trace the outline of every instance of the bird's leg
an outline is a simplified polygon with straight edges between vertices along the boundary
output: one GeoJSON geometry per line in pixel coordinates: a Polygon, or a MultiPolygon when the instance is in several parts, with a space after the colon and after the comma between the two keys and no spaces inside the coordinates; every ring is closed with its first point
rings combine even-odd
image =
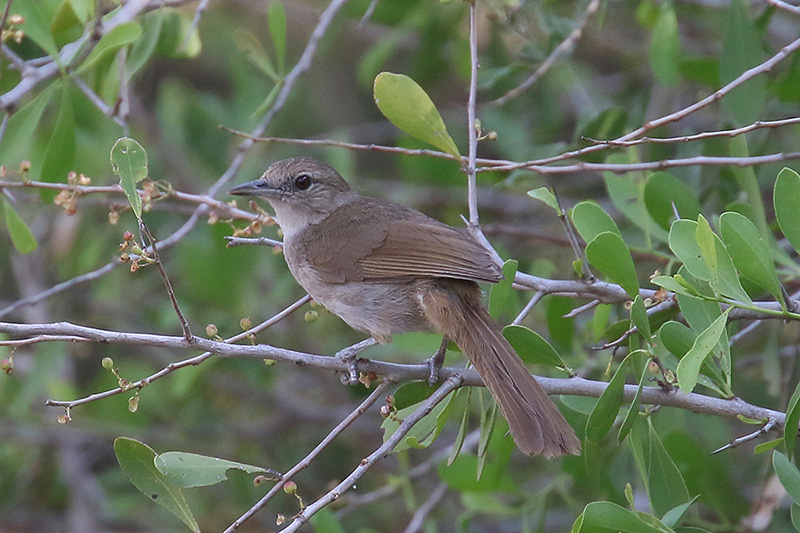
{"type": "Polygon", "coordinates": [[[447,336],[443,336],[442,342],[440,346],[437,350],[431,357],[428,362],[429,364],[430,372],[428,380],[430,386],[434,386],[439,380],[439,372],[444,362],[447,349],[450,340],[447,336]]]}
{"type": "Polygon", "coordinates": [[[376,344],[377,340],[371,337],[343,349],[336,353],[336,357],[346,364],[347,372],[341,375],[341,383],[353,386],[358,383],[357,361],[357,354],[361,351],[376,344]]]}

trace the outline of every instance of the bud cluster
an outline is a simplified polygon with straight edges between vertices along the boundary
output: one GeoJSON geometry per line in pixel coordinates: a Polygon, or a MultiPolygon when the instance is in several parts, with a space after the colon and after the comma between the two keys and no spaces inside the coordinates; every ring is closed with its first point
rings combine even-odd
{"type": "Polygon", "coordinates": [[[81,194],[79,186],[87,186],[91,183],[91,179],[83,174],[78,174],[74,171],[70,171],[67,176],[67,182],[70,187],[61,190],[55,197],[53,201],[55,205],[62,207],[68,216],[75,215],[77,208],[77,201],[81,194]]]}
{"type": "Polygon", "coordinates": [[[129,231],[123,232],[123,242],[119,244],[118,251],[121,253],[119,257],[121,262],[131,262],[131,272],[136,272],[140,266],[146,266],[156,261],[151,256],[149,252],[143,249],[136,240],[133,234],[129,231]]]}

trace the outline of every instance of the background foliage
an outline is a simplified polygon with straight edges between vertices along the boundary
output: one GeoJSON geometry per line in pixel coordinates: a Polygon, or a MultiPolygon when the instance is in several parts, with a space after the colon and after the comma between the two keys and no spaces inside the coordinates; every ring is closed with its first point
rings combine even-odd
{"type": "MultiPolygon", "coordinates": [[[[505,325],[518,316],[526,328],[505,331],[536,374],[565,377],[556,365],[608,385],[599,401],[572,379],[559,404],[584,441],[584,455],[550,462],[516,453],[500,419],[487,433],[488,394],[465,388],[435,413],[447,421],[432,444],[422,423],[414,430],[426,449],[408,445],[369,471],[352,490],[313,518],[317,531],[400,531],[411,525],[430,531],[646,531],[782,531],[797,523],[798,473],[793,465],[794,431],[755,450],[750,440],[716,455],[708,454],[736,437],[781,427],[782,419],[737,422],[698,402],[692,410],[623,402],[623,384],[677,383],[708,397],[738,396],[751,405],[772,409],[797,425],[796,313],[798,228],[797,126],[800,95],[799,10],[781,2],[576,2],[490,1],[477,3],[479,156],[478,203],[484,232],[503,258],[517,259],[520,272],[541,276],[540,299],[528,314],[519,314],[532,294],[503,286],[492,293],[491,311],[505,325]],[[682,110],[683,114],[635,136],[678,137],[671,142],[601,144],[682,110]],[[544,187],[554,187],[578,234],[586,257],[577,262],[557,208],[544,187]],[[579,280],[585,266],[612,285],[579,280]],[[448,466],[453,443],[465,439],[463,452],[448,466]],[[540,69],[533,86],[509,93],[540,69]],[[732,83],[705,106],[690,107],[732,83]],[[558,280],[578,280],[566,290],[556,290],[558,280]],[[528,161],[526,168],[502,168],[504,163],[528,161]],[[458,429],[468,410],[469,430],[458,429]],[[589,146],[571,159],[560,155],[589,146]]],[[[142,240],[127,200],[117,184],[108,156],[118,137],[133,136],[146,150],[150,180],[142,185],[144,220],[162,245],[161,258],[184,314],[197,336],[211,323],[224,339],[268,318],[303,296],[279,255],[257,246],[226,247],[225,237],[253,227],[254,215],[224,206],[230,184],[255,179],[271,161],[306,153],[330,162],[360,191],[406,203],[457,227],[468,210],[465,175],[453,159],[280,142],[253,144],[218,126],[275,136],[429,149],[424,133],[388,122],[372,98],[379,72],[403,73],[423,88],[440,112],[453,141],[433,145],[449,153],[468,154],[469,4],[461,2],[350,0],[334,16],[312,57],[302,55],[328,4],[315,1],[177,1],[14,0],[4,17],[0,71],[1,163],[0,320],[25,324],[68,322],[115,331],[182,335],[157,267],[119,262],[124,231],[142,240]],[[298,78],[292,69],[299,62],[310,68],[298,78]],[[70,185],[55,190],[40,182],[70,185]]],[[[0,529],[13,531],[186,530],[174,516],[141,496],[116,461],[114,439],[122,435],[148,444],[157,454],[175,449],[287,472],[371,392],[362,387],[344,387],[331,371],[243,357],[215,358],[176,371],[146,387],[77,406],[66,425],[64,409],[44,406],[46,399],[71,400],[144,378],[198,350],[54,339],[4,334],[1,354],[14,371],[0,378],[0,529]]],[[[384,442],[380,415],[372,408],[294,479],[304,503],[314,502],[384,442]]],[[[328,356],[362,338],[334,316],[307,305],[258,335],[258,342],[328,356]]],[[[224,530],[267,491],[234,466],[225,483],[183,491],[202,531],[224,530]]],[[[365,357],[408,363],[423,361],[439,344],[435,335],[412,334],[366,352],[365,357]]],[[[282,492],[242,530],[273,530],[278,514],[291,518],[300,509],[297,496],[282,492]]],[[[431,391],[404,390],[397,398],[400,419],[431,391]]],[[[447,366],[463,368],[463,357],[450,351],[447,366]]]]}

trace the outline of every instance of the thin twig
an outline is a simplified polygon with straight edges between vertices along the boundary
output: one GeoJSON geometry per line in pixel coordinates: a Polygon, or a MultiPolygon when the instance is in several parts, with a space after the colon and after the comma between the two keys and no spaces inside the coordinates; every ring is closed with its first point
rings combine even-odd
{"type": "Polygon", "coordinates": [[[224,533],[231,533],[237,529],[268,503],[270,499],[282,489],[285,483],[298,473],[309,466],[314,459],[353,422],[368,410],[383,394],[390,382],[384,379],[366,399],[334,428],[329,432],[321,442],[299,462],[295,466],[285,473],[270,491],[227,528],[224,533]]]}
{"type": "Polygon", "coordinates": [[[123,128],[126,128],[126,123],[116,115],[114,109],[103,101],[79,76],[73,76],[71,79],[92,104],[104,115],[123,128]]]}
{"type": "Polygon", "coordinates": [[[591,0],[578,20],[572,32],[557,46],[552,51],[549,55],[533,73],[518,86],[510,90],[502,96],[496,99],[482,105],[482,107],[494,107],[503,105],[512,99],[520,95],[531,87],[563,56],[571,52],[574,48],[576,43],[580,38],[587,24],[589,19],[597,10],[600,4],[599,0],[591,0]]]}
{"type": "Polygon", "coordinates": [[[177,51],[184,52],[186,49],[192,36],[198,29],[200,21],[204,12],[207,8],[211,0],[200,0],[195,10],[192,21],[182,42],[177,51]]]}
{"type": "Polygon", "coordinates": [[[769,129],[792,125],[800,124],[800,117],[787,118],[787,119],[768,121],[757,121],[748,125],[739,128],[702,132],[697,134],[672,137],[644,137],[627,141],[611,140],[600,140],[584,137],[584,139],[590,142],[601,145],[606,145],[610,147],[626,147],[644,144],[669,144],[684,143],[693,141],[719,137],[733,137],[760,129],[769,129]]]}
{"type": "Polygon", "coordinates": [[[765,425],[758,430],[747,435],[733,439],[727,444],[711,452],[710,455],[714,455],[726,450],[734,448],[745,443],[764,436],[777,426],[777,422],[772,419],[768,419],[765,425]]]}
{"type": "Polygon", "coordinates": [[[182,312],[178,303],[171,283],[159,255],[156,240],[143,220],[139,218],[139,226],[142,232],[149,242],[148,248],[151,252],[156,265],[162,278],[172,306],[178,318],[185,340],[191,344],[193,337],[189,324],[182,312]]]}
{"type": "Polygon", "coordinates": [[[778,8],[794,14],[796,15],[800,15],[800,7],[789,4],[781,0],[766,0],[766,2],[778,8]]]}
{"type": "Polygon", "coordinates": [[[457,374],[446,379],[439,388],[429,397],[412,413],[404,418],[402,422],[392,435],[370,455],[362,460],[359,464],[344,480],[318,500],[309,505],[296,515],[292,523],[281,531],[288,532],[296,531],[302,526],[317,512],[340,498],[343,493],[352,489],[360,478],[379,461],[387,457],[395,447],[418,422],[432,411],[437,404],[443,400],[454,390],[462,386],[462,379],[457,374]]]}
{"type": "MultiPolygon", "coordinates": [[[[0,332],[16,337],[30,337],[38,335],[55,335],[74,336],[100,343],[146,346],[184,350],[190,346],[182,336],[171,336],[126,332],[118,332],[76,325],[66,322],[46,324],[29,324],[0,322],[0,332]]],[[[781,412],[752,405],[738,398],[727,399],[715,398],[695,393],[672,394],[657,387],[645,387],[640,394],[643,403],[675,407],[728,418],[735,418],[740,415],[754,419],[773,418],[782,426],[786,416],[781,412]]],[[[236,357],[243,358],[270,359],[337,372],[346,371],[346,364],[334,357],[317,355],[279,348],[265,344],[251,345],[234,344],[196,337],[193,346],[226,358],[236,357]]],[[[393,381],[426,380],[431,372],[428,363],[414,364],[402,364],[365,359],[358,359],[357,364],[359,372],[385,376],[393,381]]],[[[537,381],[548,394],[600,397],[609,383],[575,377],[564,379],[537,377],[537,381]]],[[[457,368],[444,367],[439,371],[443,379],[458,375],[464,386],[481,386],[483,383],[476,371],[457,368]]],[[[631,401],[638,391],[638,385],[626,385],[623,396],[626,401],[631,401]]],[[[62,402],[47,402],[51,405],[67,405],[62,402]]]]}
{"type": "Polygon", "coordinates": [[[446,483],[440,482],[422,505],[420,505],[414,513],[411,520],[405,530],[405,533],[415,533],[422,530],[425,521],[428,516],[435,508],[447,493],[448,487],[446,483]]]}
{"type": "Polygon", "coordinates": [[[536,291],[521,312],[514,319],[511,324],[514,325],[519,325],[532,310],[539,301],[543,298],[544,293],[536,291]]]}
{"type": "Polygon", "coordinates": [[[264,245],[276,248],[283,248],[283,242],[265,237],[251,238],[236,237],[230,236],[226,236],[224,237],[227,242],[227,247],[235,247],[241,245],[264,245]]]}
{"type": "MultiPolygon", "coordinates": [[[[214,355],[214,352],[207,351],[197,356],[171,363],[148,377],[130,383],[125,387],[119,387],[90,395],[79,399],[69,401],[57,400],[48,400],[45,405],[54,406],[59,406],[71,409],[80,405],[106,398],[134,389],[139,389],[181,368],[198,365],[214,355]]],[[[306,295],[277,314],[244,332],[224,340],[225,343],[234,343],[253,336],[283,319],[310,301],[310,296],[306,295]]],[[[72,336],[70,340],[89,340],[84,337],[72,336]]]]}

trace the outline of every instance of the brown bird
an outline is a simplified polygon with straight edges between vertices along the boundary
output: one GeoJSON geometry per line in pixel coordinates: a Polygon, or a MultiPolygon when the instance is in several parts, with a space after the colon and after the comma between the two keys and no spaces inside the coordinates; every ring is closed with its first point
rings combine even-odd
{"type": "Polygon", "coordinates": [[[262,196],[271,204],[284,235],[284,255],[290,270],[298,282],[312,297],[355,329],[369,334],[381,343],[390,342],[393,334],[414,331],[435,331],[454,341],[469,359],[498,403],[519,449],[526,454],[552,457],[568,454],[580,454],[580,442],[573,430],[503,336],[483,305],[479,281],[496,282],[503,278],[501,272],[486,249],[463,230],[455,229],[406,206],[360,195],[331,167],[308,156],[277,161],[257,180],[232,188],[231,194],[262,196]]]}

